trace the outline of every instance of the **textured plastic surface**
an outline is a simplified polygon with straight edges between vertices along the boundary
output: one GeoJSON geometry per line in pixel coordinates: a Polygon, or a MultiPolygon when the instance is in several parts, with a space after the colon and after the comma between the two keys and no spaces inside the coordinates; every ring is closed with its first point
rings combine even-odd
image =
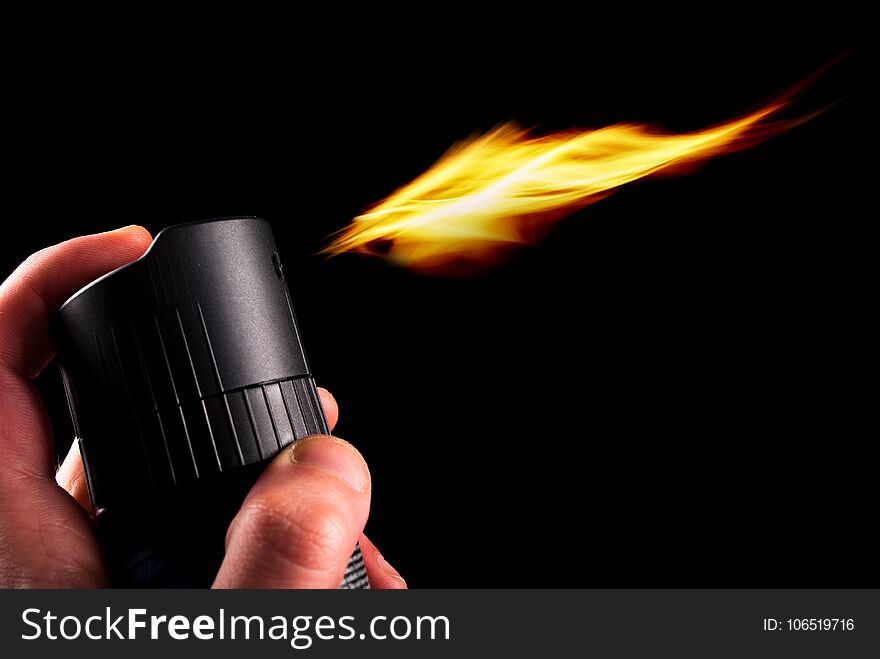
{"type": "Polygon", "coordinates": [[[269,224],[257,218],[228,218],[173,226],[161,232],[142,258],[97,280],[66,301],[57,314],[55,331],[65,386],[85,466],[90,493],[117,581],[123,585],[208,585],[222,557],[223,533],[265,461],[296,439],[328,430],[302,345],[287,285],[269,224]]]}

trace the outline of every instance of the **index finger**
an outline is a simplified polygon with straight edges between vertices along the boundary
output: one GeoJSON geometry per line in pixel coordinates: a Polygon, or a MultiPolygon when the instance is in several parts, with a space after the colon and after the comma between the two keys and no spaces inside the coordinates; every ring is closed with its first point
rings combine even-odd
{"type": "Polygon", "coordinates": [[[29,380],[36,376],[55,355],[50,336],[50,318],[61,304],[78,290],[100,276],[141,256],[151,243],[150,234],[141,227],[132,226],[109,232],[76,238],[42,250],[28,258],[0,286],[0,423],[0,464],[5,469],[50,475],[52,466],[49,425],[39,397],[29,380]]]}

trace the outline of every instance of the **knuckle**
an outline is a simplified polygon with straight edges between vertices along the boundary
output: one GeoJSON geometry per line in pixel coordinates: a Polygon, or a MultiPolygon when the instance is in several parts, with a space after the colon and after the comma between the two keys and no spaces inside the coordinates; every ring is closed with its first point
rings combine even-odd
{"type": "Polygon", "coordinates": [[[247,505],[242,518],[237,520],[236,533],[242,534],[245,542],[249,544],[249,553],[260,555],[262,560],[270,559],[310,570],[320,571],[334,568],[338,562],[341,550],[346,544],[348,539],[347,520],[342,510],[336,506],[325,502],[290,503],[263,499],[258,499],[247,505]]]}

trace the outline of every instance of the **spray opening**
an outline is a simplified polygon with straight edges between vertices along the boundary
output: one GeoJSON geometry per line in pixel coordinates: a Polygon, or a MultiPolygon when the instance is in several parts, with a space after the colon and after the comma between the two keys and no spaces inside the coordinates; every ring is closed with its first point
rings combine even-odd
{"type": "Polygon", "coordinates": [[[283,282],[284,278],[283,268],[281,263],[280,258],[276,251],[272,256],[272,264],[276,274],[279,280],[283,282]]]}

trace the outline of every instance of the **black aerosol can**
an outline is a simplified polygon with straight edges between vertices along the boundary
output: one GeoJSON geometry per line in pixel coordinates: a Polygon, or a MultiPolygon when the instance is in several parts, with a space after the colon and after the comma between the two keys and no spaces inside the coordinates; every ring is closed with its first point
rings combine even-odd
{"type": "MultiPolygon", "coordinates": [[[[302,344],[282,266],[269,223],[254,217],[234,217],[172,226],[160,233],[143,257],[108,274],[82,289],[61,307],[54,327],[67,396],[113,585],[128,587],[210,587],[223,558],[226,529],[267,461],[292,442],[309,435],[329,432],[302,344]]],[[[359,548],[355,547],[341,588],[369,587],[359,548]]]]}

